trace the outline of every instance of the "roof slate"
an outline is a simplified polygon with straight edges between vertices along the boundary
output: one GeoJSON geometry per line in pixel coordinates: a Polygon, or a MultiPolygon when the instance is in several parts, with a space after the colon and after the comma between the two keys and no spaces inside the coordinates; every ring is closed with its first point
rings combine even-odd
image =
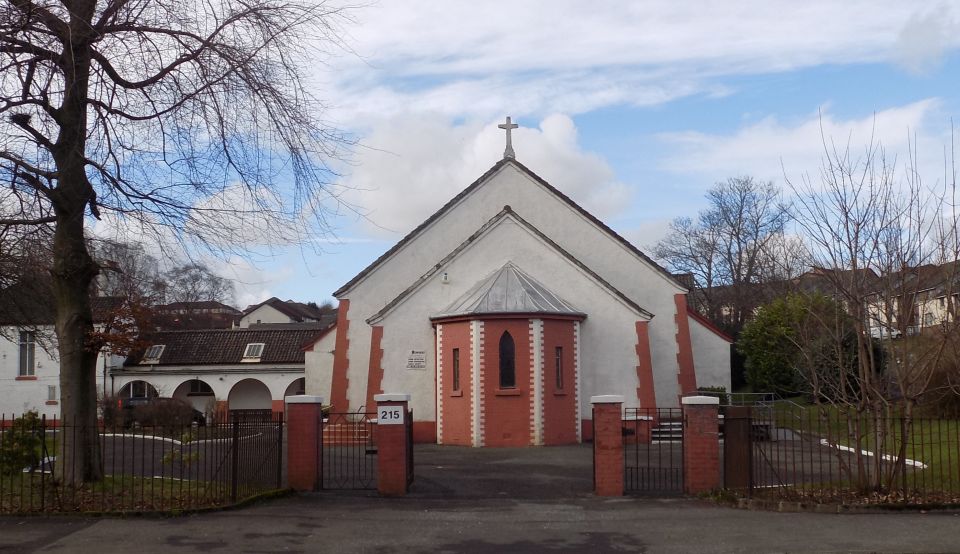
{"type": "MultiPolygon", "coordinates": [[[[153,333],[146,341],[152,345],[166,345],[157,364],[143,364],[152,366],[189,365],[240,364],[247,344],[254,343],[265,343],[259,364],[291,363],[304,363],[305,359],[303,347],[320,336],[324,332],[312,329],[237,329],[217,330],[175,331],[153,333]]],[[[138,365],[144,352],[138,352],[127,359],[125,366],[138,365]]]]}
{"type": "Polygon", "coordinates": [[[517,313],[534,313],[581,316],[586,315],[525,273],[512,263],[508,262],[493,274],[482,280],[460,298],[430,319],[436,319],[467,315],[517,313]]]}
{"type": "MultiPolygon", "coordinates": [[[[56,306],[51,284],[46,280],[39,280],[17,283],[4,289],[0,290],[0,325],[45,325],[54,323],[56,315],[56,306]]],[[[108,320],[112,311],[120,307],[124,301],[122,297],[110,296],[95,296],[90,299],[94,323],[101,323],[108,320]]]]}

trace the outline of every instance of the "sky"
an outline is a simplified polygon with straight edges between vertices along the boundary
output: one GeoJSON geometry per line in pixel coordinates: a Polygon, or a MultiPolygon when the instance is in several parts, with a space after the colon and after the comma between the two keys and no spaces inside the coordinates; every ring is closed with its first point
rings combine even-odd
{"type": "Polygon", "coordinates": [[[308,247],[279,247],[273,254],[211,262],[219,273],[238,281],[236,304],[242,307],[272,297],[321,302],[502,157],[505,134],[495,126],[508,115],[521,127],[512,133],[517,159],[643,249],[649,250],[676,216],[693,216],[705,206],[704,194],[714,183],[745,174],[784,186],[808,176],[816,179],[825,140],[861,148],[874,137],[905,170],[911,143],[918,152],[918,168],[929,183],[943,180],[943,148],[950,143],[952,122],[960,113],[960,6],[956,2],[892,1],[598,1],[528,0],[524,1],[382,0],[348,11],[350,20],[338,26],[343,45],[314,44],[323,53],[308,75],[310,87],[326,106],[325,120],[358,140],[335,182],[340,198],[352,207],[329,219],[333,232],[308,247]]]}

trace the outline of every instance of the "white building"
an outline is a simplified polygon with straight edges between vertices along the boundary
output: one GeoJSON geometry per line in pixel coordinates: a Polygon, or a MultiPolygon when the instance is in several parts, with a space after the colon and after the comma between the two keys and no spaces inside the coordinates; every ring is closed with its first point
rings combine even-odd
{"type": "Polygon", "coordinates": [[[272,296],[269,300],[247,307],[242,313],[238,323],[238,327],[245,328],[257,325],[284,324],[301,324],[316,323],[321,324],[325,327],[334,322],[329,314],[324,312],[316,305],[301,303],[290,300],[284,301],[272,296]]]}
{"type": "Polygon", "coordinates": [[[209,414],[240,410],[283,412],[283,397],[304,393],[304,368],[307,353],[327,335],[334,336],[330,329],[321,330],[314,326],[306,328],[275,328],[221,329],[157,332],[149,336],[150,345],[144,351],[131,356],[122,367],[111,370],[109,388],[121,397],[139,397],[150,395],[182,399],[199,411],[209,414]]]}
{"type": "Polygon", "coordinates": [[[627,406],[677,406],[681,395],[692,393],[700,386],[730,386],[730,340],[687,307],[685,287],[625,239],[517,161],[507,152],[502,160],[334,294],[340,301],[332,368],[308,368],[306,391],[330,399],[336,412],[372,405],[374,395],[383,391],[411,393],[416,439],[448,444],[489,445],[554,444],[576,442],[589,433],[592,394],[624,394],[627,406]]]}
{"type": "MultiPolygon", "coordinates": [[[[15,309],[9,309],[9,295],[17,294],[15,287],[5,290],[0,301],[0,378],[0,414],[18,416],[28,411],[34,411],[49,418],[60,416],[60,365],[57,355],[57,343],[53,323],[53,305],[49,298],[41,299],[32,298],[27,302],[18,302],[15,309]]],[[[98,394],[104,392],[105,377],[112,368],[122,365],[123,357],[110,355],[108,351],[101,351],[96,362],[96,378],[98,394]]],[[[104,315],[120,301],[112,297],[100,297],[93,300],[95,326],[101,328],[104,315]]]]}

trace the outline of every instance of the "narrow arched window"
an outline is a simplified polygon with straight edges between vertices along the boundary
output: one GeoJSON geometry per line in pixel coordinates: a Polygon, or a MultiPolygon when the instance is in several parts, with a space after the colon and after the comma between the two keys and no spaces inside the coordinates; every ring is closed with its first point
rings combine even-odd
{"type": "Polygon", "coordinates": [[[515,344],[513,339],[509,332],[505,331],[500,338],[499,347],[499,380],[500,388],[514,388],[516,385],[515,370],[515,344]]]}

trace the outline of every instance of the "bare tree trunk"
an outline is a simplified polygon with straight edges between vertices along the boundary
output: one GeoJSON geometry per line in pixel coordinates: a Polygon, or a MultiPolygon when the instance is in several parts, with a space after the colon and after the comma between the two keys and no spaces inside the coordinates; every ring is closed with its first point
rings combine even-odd
{"type": "Polygon", "coordinates": [[[82,217],[74,217],[60,224],[55,235],[53,281],[58,308],[56,323],[60,360],[61,415],[65,428],[58,446],[57,478],[63,483],[71,485],[100,480],[103,476],[97,423],[96,361],[98,352],[86,343],[93,329],[93,320],[90,299],[90,285],[97,272],[97,267],[87,251],[82,226],[82,217]]]}
{"type": "MultiPolygon", "coordinates": [[[[60,132],[52,150],[60,176],[58,188],[50,193],[57,219],[53,252],[53,290],[57,300],[56,331],[58,336],[60,360],[61,416],[66,427],[59,445],[57,473],[62,483],[72,485],[101,480],[103,474],[97,424],[96,360],[98,350],[88,342],[93,332],[93,316],[90,298],[92,282],[98,272],[98,267],[88,252],[84,230],[84,216],[88,205],[95,211],[95,193],[86,173],[87,91],[89,82],[90,54],[88,45],[79,42],[65,51],[64,58],[66,93],[59,114],[60,132]]],[[[75,6],[76,21],[89,21],[93,11],[93,2],[82,2],[75,6]]]]}

